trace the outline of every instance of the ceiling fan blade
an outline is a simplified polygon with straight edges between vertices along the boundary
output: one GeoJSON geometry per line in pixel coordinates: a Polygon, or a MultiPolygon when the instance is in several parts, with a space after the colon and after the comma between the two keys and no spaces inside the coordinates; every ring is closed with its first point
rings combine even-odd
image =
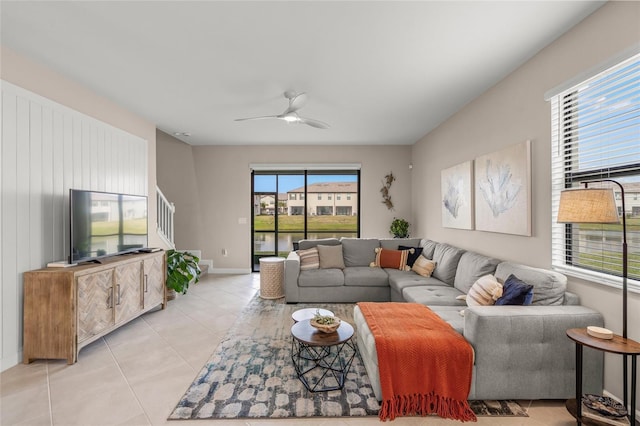
{"type": "Polygon", "coordinates": [[[280,116],[272,115],[270,116],[260,116],[256,117],[242,118],[236,119],[233,121],[243,121],[252,120],[269,119],[273,118],[278,119],[282,118],[280,116]]]}
{"type": "Polygon", "coordinates": [[[299,118],[299,123],[306,124],[312,127],[318,128],[321,129],[326,129],[330,128],[330,125],[324,122],[317,120],[308,118],[300,117],[299,118]]]}
{"type": "Polygon", "coordinates": [[[284,111],[283,115],[293,112],[295,112],[302,108],[306,103],[308,99],[308,95],[305,92],[294,95],[296,96],[289,98],[289,107],[284,111]]]}

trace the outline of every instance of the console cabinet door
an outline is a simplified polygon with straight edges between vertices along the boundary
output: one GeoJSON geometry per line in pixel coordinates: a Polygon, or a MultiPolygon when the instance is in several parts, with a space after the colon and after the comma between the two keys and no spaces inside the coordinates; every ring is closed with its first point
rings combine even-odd
{"type": "Polygon", "coordinates": [[[133,262],[115,267],[115,286],[114,290],[115,306],[115,324],[122,322],[138,316],[142,308],[142,298],[141,291],[142,287],[141,274],[141,262],[133,262]]]}
{"type": "Polygon", "coordinates": [[[155,257],[143,260],[144,275],[143,278],[143,309],[146,309],[164,302],[164,292],[165,282],[164,277],[165,271],[163,262],[164,258],[164,255],[160,255],[155,257]]]}
{"type": "Polygon", "coordinates": [[[114,314],[113,309],[114,305],[113,294],[113,269],[110,269],[77,277],[77,301],[78,305],[77,330],[77,339],[78,343],[90,338],[100,333],[114,324],[114,314]]]}

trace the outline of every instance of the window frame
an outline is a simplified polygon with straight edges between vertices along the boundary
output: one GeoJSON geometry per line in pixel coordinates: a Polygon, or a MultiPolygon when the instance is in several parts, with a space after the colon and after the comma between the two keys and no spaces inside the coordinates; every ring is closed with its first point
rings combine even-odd
{"type": "MultiPolygon", "coordinates": [[[[565,189],[580,186],[581,182],[605,179],[623,180],[631,176],[640,178],[640,161],[634,160],[626,163],[587,168],[583,170],[576,170],[575,156],[580,142],[575,140],[573,133],[582,128],[575,125],[573,114],[579,112],[579,107],[574,104],[578,100],[577,93],[588,83],[594,84],[619,71],[629,64],[640,61],[640,55],[635,53],[590,76],[563,91],[547,98],[551,101],[552,141],[551,177],[552,181],[552,225],[551,246],[552,268],[567,275],[604,285],[618,288],[622,287],[622,274],[589,268],[584,265],[577,266],[572,263],[575,255],[573,251],[573,224],[561,224],[556,221],[559,202],[559,193],[565,189]]],[[[628,278],[628,290],[640,294],[640,281],[634,278],[628,278]]],[[[627,220],[627,239],[630,235],[629,224],[627,220]]],[[[631,212],[632,206],[627,205],[627,213],[631,212]]],[[[625,192],[625,200],[629,200],[629,194],[625,192]]],[[[631,258],[632,246],[629,246],[629,254],[631,258]]],[[[616,193],[616,199],[621,198],[616,193]]]]}

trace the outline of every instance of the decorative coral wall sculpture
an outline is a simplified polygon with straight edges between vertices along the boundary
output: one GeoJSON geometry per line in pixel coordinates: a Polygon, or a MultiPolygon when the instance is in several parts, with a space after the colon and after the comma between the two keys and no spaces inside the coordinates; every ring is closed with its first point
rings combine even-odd
{"type": "Polygon", "coordinates": [[[394,208],[389,191],[390,188],[393,182],[396,180],[392,172],[388,173],[382,182],[384,186],[380,190],[383,199],[382,203],[386,205],[389,210],[394,210],[394,208]]]}

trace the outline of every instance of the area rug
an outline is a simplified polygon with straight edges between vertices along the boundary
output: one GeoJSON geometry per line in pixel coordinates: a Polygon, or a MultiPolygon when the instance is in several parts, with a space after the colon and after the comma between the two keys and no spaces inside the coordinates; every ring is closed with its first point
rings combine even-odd
{"type": "MultiPolygon", "coordinates": [[[[170,415],[168,420],[195,419],[267,418],[377,416],[380,406],[374,395],[361,358],[356,354],[345,380],[343,389],[325,392],[308,392],[298,378],[291,359],[291,337],[290,330],[293,323],[291,315],[295,310],[312,307],[319,307],[332,311],[342,319],[354,325],[352,314],[354,304],[303,304],[287,305],[283,299],[265,300],[256,296],[251,300],[225,338],[202,369],[170,415]]],[[[516,401],[469,401],[473,411],[479,416],[527,416],[526,412],[516,401]]],[[[315,371],[310,374],[311,380],[327,380],[324,385],[331,386],[332,377],[322,379],[315,371]]],[[[346,346],[340,356],[345,360],[352,355],[346,346]]]]}

